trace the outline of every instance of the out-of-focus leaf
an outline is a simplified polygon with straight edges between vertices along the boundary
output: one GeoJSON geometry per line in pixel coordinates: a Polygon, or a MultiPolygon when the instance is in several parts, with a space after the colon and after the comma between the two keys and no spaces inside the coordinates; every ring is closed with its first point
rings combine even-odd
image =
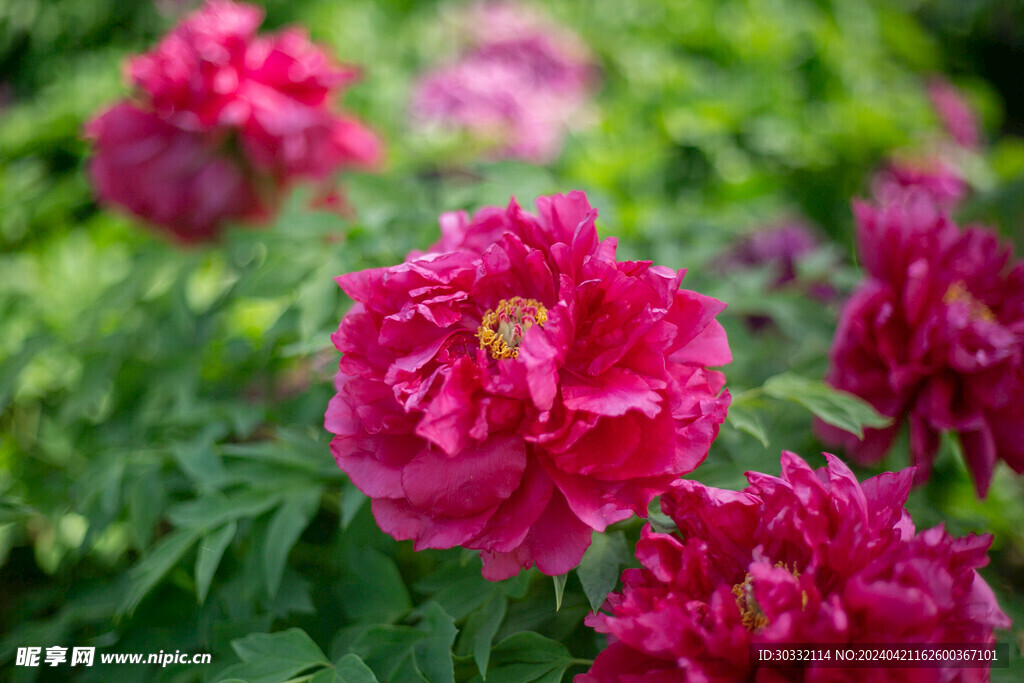
{"type": "Polygon", "coordinates": [[[201,487],[206,488],[218,488],[224,482],[226,475],[223,464],[215,448],[215,439],[223,434],[222,430],[212,426],[195,438],[191,440],[175,444],[171,451],[175,459],[183,471],[201,487]]]}
{"type": "Polygon", "coordinates": [[[263,548],[263,553],[266,587],[269,595],[274,596],[278,590],[289,552],[318,509],[322,491],[319,486],[306,490],[294,491],[289,494],[284,503],[271,517],[263,548]]]}
{"type": "Polygon", "coordinates": [[[26,340],[19,351],[11,358],[4,359],[0,364],[0,411],[4,410],[13,396],[18,378],[23,369],[33,358],[37,352],[45,346],[48,340],[45,336],[37,335],[26,340]]]}
{"type": "Polygon", "coordinates": [[[802,405],[825,422],[862,437],[864,427],[880,428],[889,424],[892,420],[880,414],[866,402],[850,393],[837,390],[818,380],[812,380],[789,373],[785,373],[771,377],[764,382],[763,389],[766,394],[775,398],[794,401],[802,405]]]}
{"type": "Polygon", "coordinates": [[[346,529],[367,500],[367,496],[360,491],[351,481],[346,479],[341,488],[340,509],[340,522],[342,530],[346,529]]]}
{"type": "Polygon", "coordinates": [[[147,546],[152,538],[154,529],[162,514],[165,503],[165,488],[159,464],[151,464],[135,468],[126,483],[125,496],[135,541],[142,547],[147,546]]]}
{"type": "Polygon", "coordinates": [[[594,532],[591,545],[584,555],[576,571],[586,596],[593,610],[598,610],[604,602],[607,595],[617,584],[622,567],[632,559],[632,555],[628,548],[623,531],[604,533],[594,532]]]}
{"type": "Polygon", "coordinates": [[[237,532],[237,522],[232,520],[219,529],[204,537],[198,545],[196,558],[195,571],[197,598],[201,604],[205,601],[213,575],[219,565],[225,550],[237,532]]]}
{"type": "Polygon", "coordinates": [[[279,492],[255,491],[251,490],[224,495],[218,492],[213,492],[195,500],[179,504],[169,509],[168,518],[176,526],[200,529],[211,529],[233,520],[245,517],[254,517],[279,504],[284,494],[279,492]]]}
{"type": "Polygon", "coordinates": [[[339,593],[345,597],[341,607],[346,615],[354,621],[373,622],[392,622],[406,615],[412,609],[412,602],[398,569],[392,559],[373,548],[351,548],[346,555],[346,572],[339,587],[339,593]]]}
{"type": "Polygon", "coordinates": [[[38,513],[35,509],[18,501],[8,500],[0,498],[0,525],[9,523],[22,521],[38,513]]]}
{"type": "Polygon", "coordinates": [[[199,528],[176,529],[163,537],[154,545],[149,554],[130,570],[128,584],[118,612],[123,614],[134,610],[137,605],[203,534],[203,529],[199,528]]]}

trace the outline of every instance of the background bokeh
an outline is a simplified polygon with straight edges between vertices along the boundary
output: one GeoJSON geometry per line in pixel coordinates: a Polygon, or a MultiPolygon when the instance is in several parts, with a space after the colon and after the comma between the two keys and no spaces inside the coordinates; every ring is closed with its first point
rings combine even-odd
{"type": "MultiPolygon", "coordinates": [[[[341,182],[354,217],[315,211],[300,188],[267,226],[229,230],[215,245],[181,248],[123,213],[98,206],[88,183],[83,122],[127,91],[121,76],[124,58],[149,49],[191,5],[177,0],[8,0],[0,4],[0,586],[0,671],[18,681],[55,672],[12,666],[17,646],[88,645],[110,652],[212,652],[211,666],[74,670],[78,680],[208,680],[253,652],[230,644],[250,634],[297,628],[287,646],[317,649],[330,663],[354,652],[384,681],[423,680],[453,652],[456,681],[478,676],[479,653],[521,630],[539,634],[490,651],[493,679],[523,651],[545,652],[555,664],[526,680],[559,680],[562,671],[579,672],[604,644],[581,620],[590,607],[579,579],[570,574],[556,612],[553,581],[533,571],[495,585],[482,580],[475,555],[457,550],[416,553],[378,531],[364,499],[332,461],[322,421],[338,356],[328,339],[349,304],[331,278],[346,271],[394,263],[437,240],[437,214],[582,188],[598,210],[601,235],[620,237],[620,255],[688,270],[685,285],[729,303],[723,315],[736,361],[725,370],[735,405],[704,465],[691,475],[713,486],[740,487],[746,469],[776,473],[781,448],[822,463],[805,406],[758,391],[766,378],[785,372],[820,381],[841,300],[859,278],[852,247],[851,198],[868,194],[873,172],[892,154],[928,154],[944,134],[925,87],[939,73],[959,87],[984,124],[983,146],[956,158],[973,191],[959,218],[988,223],[1024,249],[1024,10],[1013,0],[725,0],[551,0],[543,8],[587,43],[600,70],[596,94],[551,165],[483,161],[466,141],[415,132],[406,107],[418,73],[453,59],[458,47],[450,4],[418,0],[268,0],[265,30],[300,23],[339,60],[364,70],[343,103],[383,138],[388,158],[380,173],[346,174],[341,182]],[[727,256],[738,238],[794,220],[810,226],[821,244],[798,258],[796,280],[778,288],[770,265],[737,267],[727,256]],[[827,286],[835,295],[824,301],[801,283],[827,286]]],[[[1024,623],[1024,486],[1003,466],[986,500],[977,501],[953,439],[948,438],[930,483],[914,492],[909,506],[920,529],[942,522],[956,533],[993,532],[992,563],[983,573],[1016,624],[1024,623]]],[[[598,550],[629,563],[640,522],[620,524],[598,550]]],[[[908,464],[905,436],[884,464],[863,475],[908,464]]],[[[1017,657],[1024,629],[999,634],[1017,657]]],[[[992,671],[994,680],[1018,680],[1012,669],[992,671]]]]}

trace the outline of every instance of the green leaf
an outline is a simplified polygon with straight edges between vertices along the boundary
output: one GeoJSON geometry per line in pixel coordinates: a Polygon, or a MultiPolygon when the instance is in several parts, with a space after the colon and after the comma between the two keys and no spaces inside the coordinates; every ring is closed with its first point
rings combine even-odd
{"type": "Polygon", "coordinates": [[[19,375],[40,349],[44,348],[49,340],[44,335],[36,335],[25,340],[20,351],[15,355],[0,362],[0,411],[4,410],[14,394],[19,375]]]}
{"type": "Polygon", "coordinates": [[[359,635],[348,650],[360,657],[375,673],[379,679],[390,680],[407,659],[411,658],[416,644],[428,638],[428,634],[416,628],[407,626],[377,625],[368,628],[359,635]]]}
{"type": "Polygon", "coordinates": [[[604,602],[607,595],[617,584],[622,566],[630,562],[632,555],[629,550],[623,532],[617,531],[609,533],[594,533],[592,542],[576,570],[586,596],[593,610],[598,610],[604,602]]]}
{"type": "Polygon", "coordinates": [[[176,505],[169,509],[168,518],[176,526],[194,528],[201,531],[216,528],[231,520],[257,516],[279,503],[284,496],[283,492],[271,492],[255,490],[248,490],[228,496],[214,491],[200,498],[176,505]]]}
{"type": "Polygon", "coordinates": [[[351,620],[365,622],[393,622],[405,616],[412,609],[412,602],[397,567],[392,559],[373,548],[352,548],[346,554],[346,572],[339,587],[341,594],[346,596],[341,608],[351,620]]]}
{"type": "Polygon", "coordinates": [[[505,616],[507,608],[507,599],[502,592],[495,591],[487,602],[471,614],[462,630],[460,637],[460,649],[464,652],[471,651],[480,674],[485,677],[490,657],[491,647],[494,638],[505,616]]]}
{"type": "MultiPolygon", "coordinates": [[[[505,639],[498,644],[491,653],[491,666],[487,674],[487,683],[530,683],[536,681],[559,681],[573,660],[568,650],[562,644],[533,632],[519,632],[505,639]]],[[[482,677],[475,677],[473,681],[481,681],[482,677]]]]}
{"type": "Polygon", "coordinates": [[[464,618],[488,599],[496,587],[495,583],[488,581],[481,576],[481,564],[476,556],[469,561],[455,560],[444,563],[432,572],[415,583],[414,590],[429,595],[431,599],[441,605],[444,610],[457,620],[464,618]]]}
{"type": "Polygon", "coordinates": [[[783,373],[767,379],[762,387],[766,394],[775,398],[797,402],[805,407],[825,422],[863,438],[863,427],[879,428],[887,426],[892,420],[880,414],[870,405],[858,397],[846,392],[837,390],[818,380],[812,380],[789,373],[783,373]]]}
{"type": "Polygon", "coordinates": [[[299,310],[298,328],[300,339],[307,340],[314,336],[333,314],[337,306],[338,298],[338,288],[332,280],[333,274],[333,264],[327,264],[312,273],[299,288],[297,299],[297,306],[299,310]]]}
{"type": "Polygon", "coordinates": [[[270,520],[263,548],[264,571],[268,595],[272,597],[277,593],[290,551],[317,511],[322,493],[322,487],[315,487],[310,489],[292,492],[270,520]]]}
{"type": "Polygon", "coordinates": [[[327,446],[326,441],[320,441],[303,432],[291,429],[283,428],[276,430],[276,439],[242,444],[223,444],[219,450],[228,458],[262,462],[290,470],[307,473],[319,478],[343,479],[344,475],[331,458],[322,458],[311,455],[320,452],[327,446]]]}
{"type": "Polygon", "coordinates": [[[567,580],[568,574],[562,574],[564,575],[553,576],[553,581],[555,596],[556,608],[556,612],[560,610],[564,592],[565,585],[567,580]]]}
{"type": "Polygon", "coordinates": [[[770,444],[766,429],[759,413],[734,404],[729,407],[727,419],[727,423],[739,431],[744,432],[758,440],[765,448],[769,448],[770,444]]]}
{"type": "Polygon", "coordinates": [[[304,681],[307,683],[346,683],[346,679],[340,677],[338,673],[333,668],[326,668],[318,671],[304,681]]]}
{"type": "Polygon", "coordinates": [[[233,678],[243,679],[249,683],[279,683],[297,675],[314,667],[330,666],[330,663],[320,649],[305,632],[295,627],[278,633],[254,633],[232,641],[232,647],[243,663],[228,667],[215,680],[222,681],[233,678]]]}
{"type": "Polygon", "coordinates": [[[19,501],[0,499],[0,525],[7,524],[13,522],[20,522],[34,515],[39,514],[37,510],[19,501]]]}
{"type": "Polygon", "coordinates": [[[146,547],[151,542],[154,530],[162,514],[166,498],[163,478],[159,464],[152,464],[133,469],[131,477],[127,479],[125,495],[129,519],[135,542],[141,547],[146,547]]]}
{"type": "Polygon", "coordinates": [[[355,654],[349,653],[340,658],[335,664],[335,671],[337,678],[344,683],[378,683],[378,680],[371,669],[366,665],[360,657],[355,654]]]}
{"type": "Polygon", "coordinates": [[[195,566],[195,573],[197,596],[199,604],[205,602],[212,578],[221,561],[224,552],[236,533],[238,524],[232,520],[216,531],[206,536],[198,545],[195,566]]]}
{"type": "Polygon", "coordinates": [[[428,632],[428,638],[415,644],[413,650],[418,667],[430,683],[454,683],[454,669],[452,657],[452,649],[457,633],[453,618],[449,615],[434,601],[419,609],[423,616],[416,628],[428,632]]]}
{"type": "Polygon", "coordinates": [[[148,593],[178,561],[184,554],[202,535],[202,529],[176,529],[159,540],[153,547],[150,553],[129,571],[129,582],[118,610],[119,614],[131,612],[148,593]]]}
{"type": "Polygon", "coordinates": [[[368,499],[350,480],[346,480],[341,487],[340,512],[340,522],[342,530],[345,530],[368,499]]]}
{"type": "Polygon", "coordinates": [[[175,444],[171,449],[172,454],[182,471],[200,487],[207,489],[220,487],[226,479],[226,472],[222,461],[216,450],[215,443],[216,439],[224,435],[221,429],[211,425],[201,434],[193,439],[175,444]]]}

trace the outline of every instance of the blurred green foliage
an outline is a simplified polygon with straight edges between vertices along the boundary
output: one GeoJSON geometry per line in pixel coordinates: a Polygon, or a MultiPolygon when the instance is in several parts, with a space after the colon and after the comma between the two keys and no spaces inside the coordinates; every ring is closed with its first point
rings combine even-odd
{"type": "MultiPolygon", "coordinates": [[[[363,77],[344,104],[382,133],[390,156],[384,173],[343,178],[357,221],[312,211],[300,192],[271,226],[231,231],[218,245],[180,250],[126,217],[94,204],[85,173],[84,121],[125,91],[119,80],[124,56],[148,48],[174,21],[150,3],[124,0],[7,0],[0,10],[0,351],[0,639],[0,667],[10,667],[19,645],[95,645],[100,652],[212,652],[212,666],[75,670],[79,680],[278,680],[345,681],[557,680],[582,670],[604,644],[581,620],[614,585],[640,531],[639,520],[622,523],[596,542],[580,567],[557,588],[534,570],[496,585],[481,579],[477,557],[461,550],[419,552],[380,533],[363,498],[332,461],[322,423],[337,355],[328,339],[348,305],[331,279],[342,272],[393,263],[436,240],[438,213],[579,188],[599,207],[601,232],[620,237],[620,255],[690,269],[685,285],[729,302],[723,317],[736,359],[726,372],[736,403],[706,463],[692,475],[709,484],[740,488],[744,470],[776,471],[781,448],[813,457],[820,448],[810,433],[811,412],[860,425],[872,418],[820,386],[837,308],[811,299],[796,286],[772,290],[768,269],[724,271],[719,258],[736,237],[790,215],[809,216],[831,240],[800,262],[801,276],[847,292],[857,278],[850,247],[849,197],[863,193],[871,171],[890,151],[923,147],[938,134],[922,79],[942,69],[945,45],[908,10],[881,0],[636,0],[556,0],[544,6],[590,44],[603,75],[591,112],[552,167],[474,162],[467,151],[411,134],[405,106],[416,73],[451,56],[452,39],[438,3],[391,0],[268,1],[268,28],[299,21],[343,61],[363,65],[363,77]],[[768,326],[751,327],[751,315],[771,318],[768,326]]],[[[910,505],[921,527],[945,521],[956,533],[995,532],[994,565],[985,573],[1009,614],[1023,620],[1024,507],[1021,484],[1002,470],[987,501],[977,502],[950,440],[929,487],[915,492],[910,505]]],[[[1020,225],[1024,144],[1010,137],[995,140],[991,156],[972,160],[979,197],[967,212],[1013,229],[1020,225]]],[[[999,119],[998,95],[975,76],[969,90],[990,123],[999,119]]],[[[905,443],[886,463],[890,469],[907,463],[905,443]]],[[[29,680],[41,670],[11,667],[13,680],[29,680]]]]}

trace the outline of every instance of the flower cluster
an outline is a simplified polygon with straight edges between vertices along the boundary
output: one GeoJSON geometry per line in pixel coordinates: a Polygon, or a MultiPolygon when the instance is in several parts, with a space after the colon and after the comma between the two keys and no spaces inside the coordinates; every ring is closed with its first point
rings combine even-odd
{"type": "Polygon", "coordinates": [[[416,549],[460,546],[483,550],[484,577],[501,580],[533,565],[553,576],[576,567],[594,531],[635,514],[645,516],[650,500],[704,459],[730,404],[721,373],[706,369],[732,360],[724,331],[714,318],[725,304],[679,286],[684,273],[645,262],[617,261],[615,239],[598,240],[595,213],[582,192],[539,198],[535,216],[511,202],[507,209],[483,208],[472,219],[460,212],[441,216],[442,239],[427,254],[412,254],[405,264],[343,275],[337,281],[355,303],[332,339],[343,355],[325,422],[337,463],[368,497],[381,529],[398,539],[414,539],[416,549]]]}
{"type": "MultiPolygon", "coordinates": [[[[675,522],[682,538],[645,529],[635,553],[643,567],[623,572],[623,592],[608,597],[610,612],[588,616],[587,623],[609,636],[610,646],[598,656],[589,672],[576,677],[576,683],[753,680],[758,672],[748,655],[750,644],[994,643],[993,629],[1010,626],[988,586],[975,570],[986,564],[990,536],[951,537],[941,526],[918,533],[903,505],[911,488],[912,470],[884,474],[860,483],[840,460],[827,454],[828,466],[816,472],[795,454],[783,452],[781,478],[748,472],[749,487],[740,492],[710,488],[693,481],[679,480],[662,498],[663,509],[675,522]]],[[[779,680],[837,680],[838,670],[809,667],[773,671],[779,680]]],[[[873,680],[907,680],[908,670],[874,669],[873,680]]],[[[964,680],[987,679],[987,669],[959,670],[964,680]]],[[[934,669],[918,670],[937,681],[934,669]]]]}
{"type": "Polygon", "coordinates": [[[575,35],[545,20],[535,12],[508,2],[486,2],[471,6],[457,24],[464,25],[471,40],[468,50],[455,62],[424,74],[417,85],[411,104],[412,121],[421,129],[436,128],[464,133],[489,146],[491,157],[516,158],[539,163],[552,161],[560,152],[566,131],[580,115],[594,80],[588,51],[575,35]]]}
{"type": "Polygon", "coordinates": [[[928,477],[943,429],[957,431],[979,495],[985,496],[997,459],[1002,459],[1018,472],[1024,471],[1024,441],[1020,427],[1024,424],[1024,263],[1011,260],[1011,250],[989,231],[978,227],[961,230],[928,200],[882,206],[855,203],[859,257],[868,275],[844,308],[830,354],[831,364],[827,379],[833,386],[861,396],[883,414],[896,419],[892,427],[866,431],[865,439],[822,425],[819,432],[829,441],[842,444],[861,462],[872,462],[884,456],[903,421],[909,421],[912,456],[921,480],[928,477]]]}
{"type": "Polygon", "coordinates": [[[97,145],[89,168],[100,198],[125,208],[187,242],[213,238],[226,219],[261,217],[271,210],[286,187],[295,179],[323,179],[342,166],[375,164],[380,158],[380,142],[361,123],[331,111],[328,100],[358,76],[354,70],[338,67],[297,28],[263,36],[255,35],[264,15],[259,8],[226,0],[211,0],[171,31],[152,52],[131,59],[126,70],[137,96],[114,105],[88,123],[86,131],[97,145]]]}

